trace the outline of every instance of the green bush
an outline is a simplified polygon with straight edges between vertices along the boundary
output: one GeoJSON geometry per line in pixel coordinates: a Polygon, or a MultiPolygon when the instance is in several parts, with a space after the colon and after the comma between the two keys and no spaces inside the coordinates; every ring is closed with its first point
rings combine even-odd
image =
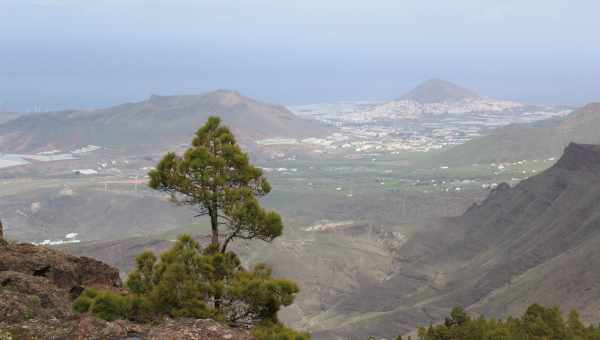
{"type": "Polygon", "coordinates": [[[154,313],[152,305],[150,301],[146,298],[140,296],[132,295],[127,296],[129,313],[128,318],[133,321],[142,322],[147,322],[153,320],[154,313]]]}
{"type": "Polygon", "coordinates": [[[99,294],[98,290],[97,290],[93,288],[86,288],[82,293],[80,296],[86,297],[91,299],[95,299],[99,294]]]}
{"type": "Polygon", "coordinates": [[[276,324],[278,321],[277,314],[281,306],[287,306],[293,303],[295,296],[299,291],[296,284],[287,280],[275,279],[271,278],[271,269],[262,264],[256,266],[252,272],[243,271],[236,274],[227,286],[224,294],[227,299],[226,307],[232,307],[226,310],[226,314],[230,321],[244,320],[254,322],[270,321],[276,324]]]}
{"type": "Polygon", "coordinates": [[[108,321],[112,321],[120,319],[128,319],[130,315],[130,305],[128,300],[126,297],[110,292],[101,292],[93,301],[93,303],[90,308],[90,312],[97,317],[108,321]]]}
{"type": "Polygon", "coordinates": [[[149,252],[139,255],[136,260],[136,268],[130,275],[126,283],[127,287],[138,296],[147,298],[157,314],[173,317],[215,318],[231,322],[258,323],[265,321],[278,322],[277,315],[280,308],[291,304],[299,290],[295,283],[285,280],[272,278],[270,268],[264,265],[257,265],[251,272],[242,268],[240,259],[232,252],[221,253],[207,249],[203,251],[197,242],[187,235],[182,235],[172,248],[160,256],[160,261],[149,252]]]}
{"type": "Polygon", "coordinates": [[[90,312],[94,315],[104,320],[111,321],[118,319],[127,319],[139,322],[146,322],[152,320],[154,313],[152,305],[148,299],[144,297],[130,294],[126,295],[121,295],[108,291],[99,292],[92,289],[86,289],[73,303],[72,308],[78,313],[83,313],[90,312]]]}
{"type": "Polygon", "coordinates": [[[73,310],[74,310],[78,313],[85,313],[89,311],[89,309],[94,302],[94,300],[86,296],[82,295],[75,300],[72,305],[73,310]]]}

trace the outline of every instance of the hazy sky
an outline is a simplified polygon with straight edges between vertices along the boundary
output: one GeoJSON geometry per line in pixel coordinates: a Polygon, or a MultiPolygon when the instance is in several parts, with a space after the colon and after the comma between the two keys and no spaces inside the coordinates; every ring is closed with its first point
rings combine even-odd
{"type": "Polygon", "coordinates": [[[397,97],[421,81],[433,77],[454,81],[488,96],[539,103],[562,103],[577,104],[600,99],[600,1],[590,0],[236,0],[0,0],[0,109],[30,109],[37,105],[44,108],[93,107],[143,99],[151,94],[199,93],[218,88],[230,88],[260,99],[287,104],[353,99],[388,99],[397,97]]]}

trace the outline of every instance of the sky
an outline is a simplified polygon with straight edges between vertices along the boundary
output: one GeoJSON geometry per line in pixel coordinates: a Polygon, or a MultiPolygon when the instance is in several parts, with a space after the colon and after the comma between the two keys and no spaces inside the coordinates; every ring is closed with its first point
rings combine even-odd
{"type": "Polygon", "coordinates": [[[153,94],[197,94],[216,89],[234,89],[257,99],[282,104],[299,104],[346,100],[383,100],[397,98],[425,79],[440,78],[455,82],[486,96],[534,103],[579,105],[600,99],[600,1],[590,0],[222,0],[0,0],[0,110],[42,110],[106,106],[143,99],[153,94]]]}

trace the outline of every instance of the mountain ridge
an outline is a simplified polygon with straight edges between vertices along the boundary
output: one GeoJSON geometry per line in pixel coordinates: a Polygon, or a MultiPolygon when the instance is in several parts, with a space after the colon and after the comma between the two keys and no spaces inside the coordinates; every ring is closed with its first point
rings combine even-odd
{"type": "Polygon", "coordinates": [[[155,146],[170,147],[186,141],[204,122],[211,115],[217,115],[232,129],[242,142],[251,145],[258,139],[277,137],[307,137],[320,136],[329,132],[329,128],[315,121],[299,118],[283,106],[265,103],[243,96],[239,92],[230,90],[218,90],[199,95],[165,96],[154,95],[143,101],[117,105],[109,108],[88,110],[70,110],[23,116],[0,125],[0,150],[7,152],[19,152],[44,151],[48,149],[62,149],[91,144],[110,147],[155,146]]]}

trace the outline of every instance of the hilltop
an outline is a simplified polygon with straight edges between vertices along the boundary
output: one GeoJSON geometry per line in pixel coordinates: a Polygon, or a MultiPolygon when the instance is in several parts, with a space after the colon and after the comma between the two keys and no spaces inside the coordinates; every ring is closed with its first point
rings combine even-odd
{"type": "Polygon", "coordinates": [[[410,100],[422,103],[433,103],[456,102],[481,98],[477,93],[450,82],[439,79],[431,79],[422,83],[412,90],[399,98],[399,100],[410,100]]]}
{"type": "Polygon", "coordinates": [[[590,103],[563,118],[555,118],[528,124],[515,124],[499,128],[484,137],[476,138],[466,143],[452,148],[437,157],[436,161],[447,164],[462,164],[502,162],[537,159],[556,156],[560,154],[561,150],[571,142],[595,144],[600,143],[600,103],[590,103]]]}
{"type": "Polygon", "coordinates": [[[559,161],[549,169],[512,187],[501,183],[484,201],[469,208],[463,215],[430,223],[405,243],[396,254],[399,269],[379,285],[361,287],[340,301],[319,319],[323,324],[336,325],[316,336],[331,334],[346,336],[353,334],[384,336],[414,329],[415,325],[425,325],[441,321],[453,306],[462,306],[491,318],[522,313],[527,306],[535,302],[547,305],[560,305],[563,310],[578,309],[586,322],[600,322],[598,315],[600,287],[596,284],[600,279],[600,171],[600,145],[570,144],[559,161]],[[353,324],[333,321],[340,315],[356,315],[353,324]]]}
{"type": "Polygon", "coordinates": [[[220,116],[226,125],[230,126],[240,141],[249,145],[260,139],[282,137],[293,137],[298,138],[320,136],[329,132],[325,126],[315,121],[299,118],[282,106],[262,102],[246,97],[235,91],[219,90],[200,95],[164,96],[154,95],[141,102],[124,104],[104,109],[84,110],[74,110],[26,115],[0,125],[0,150],[7,152],[24,152],[71,149],[85,145],[96,145],[113,148],[150,147],[159,147],[168,148],[188,140],[198,127],[211,115],[220,116]]]}

